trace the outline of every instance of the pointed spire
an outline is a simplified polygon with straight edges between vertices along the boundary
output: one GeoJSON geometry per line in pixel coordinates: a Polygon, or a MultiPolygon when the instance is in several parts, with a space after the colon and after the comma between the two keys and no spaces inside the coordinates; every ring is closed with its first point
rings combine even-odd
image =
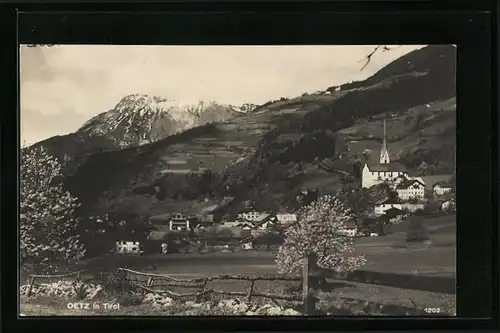
{"type": "Polygon", "coordinates": [[[386,134],[386,119],[384,119],[384,127],[383,140],[381,152],[380,157],[380,163],[383,164],[390,163],[389,154],[387,149],[386,134]]]}

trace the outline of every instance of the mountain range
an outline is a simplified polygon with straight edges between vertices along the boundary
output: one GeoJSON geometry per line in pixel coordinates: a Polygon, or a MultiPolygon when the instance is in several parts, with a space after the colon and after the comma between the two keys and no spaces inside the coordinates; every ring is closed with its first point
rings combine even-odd
{"type": "Polygon", "coordinates": [[[257,209],[284,210],[299,190],[314,188],[326,193],[356,182],[357,169],[371,151],[376,153],[380,146],[382,119],[388,119],[389,147],[393,159],[398,159],[415,172],[452,173],[454,169],[455,128],[455,77],[456,47],[451,46],[429,46],[409,53],[391,63],[364,81],[346,83],[338,89],[326,89],[325,94],[303,95],[297,98],[276,100],[260,106],[248,105],[237,107],[211,102],[188,106],[182,106],[163,98],[135,95],[126,96],[114,108],[91,119],[76,132],[65,136],[54,137],[39,143],[65,163],[65,184],[72,193],[82,200],[87,211],[97,212],[114,206],[126,206],[146,215],[165,214],[174,210],[189,213],[212,210],[226,213],[238,210],[250,202],[257,209]]]}
{"type": "Polygon", "coordinates": [[[143,94],[134,94],[123,97],[112,109],[101,113],[90,119],[75,132],[64,136],[58,136],[36,143],[33,147],[44,146],[65,165],[65,174],[70,174],[75,171],[85,158],[96,152],[109,151],[138,146],[155,142],[188,129],[214,122],[221,122],[253,111],[257,106],[249,103],[238,106],[226,105],[215,102],[205,102],[201,101],[196,104],[183,104],[157,96],[150,96],[143,94]]]}

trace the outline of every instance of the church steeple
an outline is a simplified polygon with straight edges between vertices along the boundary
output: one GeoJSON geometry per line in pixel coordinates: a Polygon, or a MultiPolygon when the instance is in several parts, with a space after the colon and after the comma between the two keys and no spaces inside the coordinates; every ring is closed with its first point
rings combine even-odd
{"type": "Polygon", "coordinates": [[[387,149],[386,134],[386,121],[384,118],[384,128],[383,141],[380,156],[380,164],[385,164],[390,163],[389,154],[387,149]]]}

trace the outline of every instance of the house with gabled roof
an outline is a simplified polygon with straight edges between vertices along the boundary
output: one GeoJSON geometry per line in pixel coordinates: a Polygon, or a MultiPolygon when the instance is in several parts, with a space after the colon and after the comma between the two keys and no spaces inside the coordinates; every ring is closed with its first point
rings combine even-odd
{"type": "Polygon", "coordinates": [[[268,214],[263,212],[259,212],[254,210],[250,210],[248,211],[242,212],[238,214],[238,219],[242,220],[251,221],[255,221],[253,222],[259,221],[268,217],[270,215],[268,214]]]}
{"type": "Polygon", "coordinates": [[[386,198],[376,202],[374,206],[374,213],[377,215],[382,215],[388,210],[392,208],[396,208],[400,210],[403,210],[403,206],[399,199],[393,198],[386,198]]]}
{"type": "Polygon", "coordinates": [[[354,237],[357,235],[358,231],[358,229],[354,221],[352,220],[350,220],[345,223],[344,227],[340,229],[340,233],[350,237],[354,237]]]}
{"type": "Polygon", "coordinates": [[[437,182],[433,184],[432,189],[434,194],[438,196],[444,195],[452,191],[452,186],[450,182],[443,181],[441,182],[437,182]]]}
{"type": "Polygon", "coordinates": [[[386,198],[388,199],[381,200],[376,203],[374,207],[374,214],[379,216],[385,214],[386,211],[392,208],[396,208],[396,209],[409,212],[413,212],[424,209],[424,204],[420,202],[413,203],[407,202],[403,202],[398,198],[386,198]]]}
{"type": "Polygon", "coordinates": [[[425,191],[425,184],[422,179],[416,178],[410,179],[405,179],[398,183],[395,187],[399,199],[405,201],[412,199],[423,199],[425,191]]]}

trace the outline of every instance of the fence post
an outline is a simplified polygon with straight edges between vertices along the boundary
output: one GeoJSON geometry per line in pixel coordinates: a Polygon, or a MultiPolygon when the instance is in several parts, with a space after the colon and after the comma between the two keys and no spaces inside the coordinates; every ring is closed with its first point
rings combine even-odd
{"type": "Polygon", "coordinates": [[[33,276],[32,275],[28,291],[27,292],[27,296],[29,297],[31,295],[32,291],[35,281],[35,277],[33,276]]]}
{"type": "Polygon", "coordinates": [[[106,289],[108,284],[108,273],[106,272],[101,272],[101,283],[103,287],[103,289],[106,289]]]}
{"type": "Polygon", "coordinates": [[[126,283],[127,273],[126,271],[122,269],[122,274],[121,285],[122,293],[125,293],[126,289],[126,283]]]}
{"type": "Polygon", "coordinates": [[[252,295],[254,286],[255,280],[251,280],[250,286],[249,286],[247,294],[247,302],[251,302],[252,295]]]}
{"type": "Polygon", "coordinates": [[[304,262],[302,274],[303,299],[304,311],[305,314],[312,314],[315,310],[315,300],[312,294],[311,272],[316,263],[316,257],[314,254],[310,254],[304,258],[304,262]]]}
{"type": "Polygon", "coordinates": [[[200,288],[199,295],[196,296],[196,302],[201,302],[204,296],[203,292],[204,292],[209,281],[209,279],[207,276],[204,280],[202,287],[200,288]]]}
{"type": "Polygon", "coordinates": [[[148,279],[147,284],[148,287],[153,285],[154,281],[154,277],[152,276],[148,279]]]}

